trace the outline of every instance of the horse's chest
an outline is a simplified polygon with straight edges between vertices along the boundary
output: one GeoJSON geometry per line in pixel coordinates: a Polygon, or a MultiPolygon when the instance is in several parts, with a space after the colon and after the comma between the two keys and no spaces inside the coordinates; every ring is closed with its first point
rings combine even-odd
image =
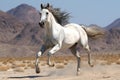
{"type": "Polygon", "coordinates": [[[46,39],[47,43],[47,44],[51,44],[55,45],[59,43],[58,42],[60,38],[60,29],[53,29],[49,34],[48,33],[46,37],[47,41],[46,39]]]}
{"type": "Polygon", "coordinates": [[[46,38],[46,42],[45,43],[50,46],[52,46],[56,44],[57,44],[56,38],[55,40],[54,38],[49,36],[49,37],[46,38]]]}
{"type": "Polygon", "coordinates": [[[55,30],[54,32],[53,30],[51,37],[51,41],[54,43],[58,42],[59,38],[59,31],[55,30]]]}

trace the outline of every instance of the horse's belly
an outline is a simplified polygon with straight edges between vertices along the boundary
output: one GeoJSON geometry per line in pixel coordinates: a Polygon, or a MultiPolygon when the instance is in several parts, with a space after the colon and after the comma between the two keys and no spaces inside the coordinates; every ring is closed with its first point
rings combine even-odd
{"type": "Polygon", "coordinates": [[[63,49],[67,49],[74,45],[76,42],[77,44],[79,40],[79,36],[78,38],[74,38],[70,37],[72,38],[67,38],[63,41],[62,48],[63,49]]]}
{"type": "Polygon", "coordinates": [[[66,44],[64,42],[61,48],[61,50],[65,50],[68,49],[72,46],[74,45],[72,44],[66,44]]]}

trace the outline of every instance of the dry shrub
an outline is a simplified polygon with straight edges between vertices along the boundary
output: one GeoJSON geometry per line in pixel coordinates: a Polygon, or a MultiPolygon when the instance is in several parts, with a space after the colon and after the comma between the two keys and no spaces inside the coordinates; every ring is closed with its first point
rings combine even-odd
{"type": "Polygon", "coordinates": [[[28,60],[23,60],[23,63],[28,63],[28,60]]]}
{"type": "Polygon", "coordinates": [[[41,62],[42,61],[46,61],[47,60],[47,56],[41,56],[41,58],[39,58],[41,62]]]}
{"type": "Polygon", "coordinates": [[[106,64],[108,65],[110,65],[114,62],[110,61],[107,61],[106,64]]]}
{"type": "Polygon", "coordinates": [[[35,68],[35,64],[30,63],[29,62],[28,67],[33,68],[35,68]]]}
{"type": "Polygon", "coordinates": [[[6,71],[11,68],[9,67],[11,66],[7,66],[3,65],[5,66],[0,66],[0,71],[6,71]]]}
{"type": "Polygon", "coordinates": [[[7,61],[3,61],[2,64],[7,65],[7,61]]]}
{"type": "Polygon", "coordinates": [[[116,64],[119,64],[120,66],[120,58],[117,62],[116,60],[116,64]]]}
{"type": "Polygon", "coordinates": [[[58,63],[64,63],[66,66],[69,60],[73,60],[73,61],[77,59],[73,56],[56,56],[58,57],[54,57],[55,62],[58,63]]]}
{"type": "Polygon", "coordinates": [[[24,63],[28,64],[31,63],[31,60],[23,60],[23,64],[24,63]]]}
{"type": "MultiPolygon", "coordinates": [[[[102,65],[106,65],[107,63],[107,61],[103,61],[103,60],[98,62],[102,65]]],[[[97,62],[96,63],[97,65],[97,62]]]]}
{"type": "Polygon", "coordinates": [[[102,60],[106,61],[106,64],[109,65],[113,63],[119,63],[119,61],[118,61],[120,57],[120,55],[118,54],[105,54],[105,52],[103,56],[103,54],[95,56],[93,57],[97,59],[96,60],[100,59],[98,60],[102,60]]]}
{"type": "Polygon", "coordinates": [[[41,66],[44,66],[48,64],[44,62],[45,63],[41,63],[41,66]]]}
{"type": "Polygon", "coordinates": [[[12,68],[23,67],[27,66],[23,63],[19,64],[13,63],[12,66],[12,68]]]}
{"type": "Polygon", "coordinates": [[[2,64],[12,63],[16,60],[13,58],[1,58],[0,61],[4,63],[2,64]]]}
{"type": "Polygon", "coordinates": [[[120,65],[120,61],[117,62],[115,63],[120,65]]]}
{"type": "Polygon", "coordinates": [[[14,71],[19,72],[24,72],[24,68],[22,67],[17,67],[19,68],[15,68],[14,71]]]}
{"type": "Polygon", "coordinates": [[[54,66],[58,69],[60,69],[64,68],[64,64],[57,64],[54,66]]]}
{"type": "Polygon", "coordinates": [[[64,60],[64,65],[67,65],[68,64],[68,60],[64,60]]]}
{"type": "Polygon", "coordinates": [[[56,62],[54,63],[64,63],[64,60],[58,59],[54,61],[56,62]]]}
{"type": "Polygon", "coordinates": [[[112,55],[107,58],[109,59],[106,59],[108,65],[110,65],[110,64],[118,62],[118,56],[114,55],[112,55]]]}
{"type": "Polygon", "coordinates": [[[26,65],[22,63],[17,65],[15,66],[17,67],[25,67],[26,65]]]}

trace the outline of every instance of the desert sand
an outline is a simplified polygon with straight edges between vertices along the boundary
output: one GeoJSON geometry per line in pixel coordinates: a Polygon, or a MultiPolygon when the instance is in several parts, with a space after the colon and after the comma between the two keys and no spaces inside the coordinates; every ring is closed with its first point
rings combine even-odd
{"type": "MultiPolygon", "coordinates": [[[[22,63],[20,62],[22,61],[15,61],[14,64],[11,62],[11,63],[12,69],[11,67],[7,69],[2,71],[1,69],[0,74],[0,80],[120,80],[120,59],[118,59],[117,62],[108,63],[108,61],[102,60],[95,60],[94,63],[94,67],[90,67],[87,63],[87,60],[83,60],[81,63],[81,70],[79,75],[77,77],[76,72],[76,61],[74,60],[70,60],[62,63],[58,62],[57,64],[56,62],[54,67],[48,67],[50,66],[46,65],[46,61],[42,61],[39,66],[41,70],[41,73],[37,74],[36,75],[34,66],[30,68],[30,66],[29,65],[25,66],[27,65],[15,66],[13,67],[12,65],[18,64],[22,63]]],[[[27,64],[31,63],[29,62],[25,61],[23,63],[27,64]]],[[[10,66],[10,63],[4,63],[5,64],[8,66],[10,66]]],[[[0,64],[2,65],[3,64],[2,61],[0,64]]],[[[32,63],[34,64],[34,61],[31,62],[32,63]]]]}

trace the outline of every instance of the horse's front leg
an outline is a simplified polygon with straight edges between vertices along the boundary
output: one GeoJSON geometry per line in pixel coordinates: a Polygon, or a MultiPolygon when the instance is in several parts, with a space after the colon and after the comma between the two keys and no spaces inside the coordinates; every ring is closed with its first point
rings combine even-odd
{"type": "Polygon", "coordinates": [[[52,64],[50,60],[50,56],[61,49],[63,40],[64,38],[64,32],[65,31],[61,30],[57,40],[56,39],[57,43],[48,53],[48,62],[47,62],[49,66],[54,66],[54,64],[52,64]]]}
{"type": "Polygon", "coordinates": [[[53,66],[55,65],[53,64],[52,64],[50,59],[51,55],[60,50],[61,46],[61,44],[56,44],[48,53],[48,59],[47,64],[52,67],[53,66]]]}
{"type": "Polygon", "coordinates": [[[38,65],[39,61],[39,57],[47,50],[47,47],[44,45],[42,45],[40,50],[37,54],[36,52],[36,61],[35,61],[36,73],[40,73],[40,70],[38,65]]]}

